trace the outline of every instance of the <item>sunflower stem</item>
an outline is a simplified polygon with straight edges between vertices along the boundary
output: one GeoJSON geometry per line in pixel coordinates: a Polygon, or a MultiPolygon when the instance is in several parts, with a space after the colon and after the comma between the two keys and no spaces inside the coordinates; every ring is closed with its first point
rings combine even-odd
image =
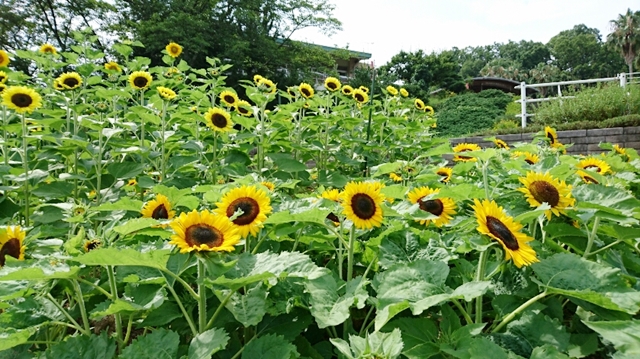
{"type": "Polygon", "coordinates": [[[124,342],[125,345],[129,342],[132,330],[133,318],[133,314],[130,314],[128,320],[124,342]]]}
{"type": "Polygon", "coordinates": [[[199,299],[199,295],[193,290],[189,284],[177,275],[172,272],[168,270],[162,270],[162,272],[168,275],[178,282],[180,282],[186,290],[187,290],[194,300],[198,301],[199,299]]]}
{"type": "Polygon", "coordinates": [[[198,335],[198,332],[191,316],[186,310],[182,302],[177,294],[171,285],[167,282],[167,289],[171,292],[179,307],[182,312],[185,319],[186,319],[194,337],[198,335]]]}
{"type": "Polygon", "coordinates": [[[97,204],[100,204],[101,200],[102,171],[103,148],[102,137],[104,118],[103,120],[103,115],[101,112],[100,117],[100,129],[98,132],[98,157],[96,161],[96,200],[97,204]]]}
{"type": "Polygon", "coordinates": [[[520,313],[530,306],[530,305],[547,296],[548,293],[545,291],[532,298],[527,301],[503,318],[499,325],[490,332],[494,333],[497,332],[501,329],[512,320],[520,313]]]}
{"type": "MultiPolygon", "coordinates": [[[[114,266],[106,266],[108,278],[109,283],[112,297],[112,302],[118,299],[117,283],[115,277],[114,266]]],[[[114,318],[116,330],[116,337],[118,344],[119,351],[121,351],[123,344],[122,319],[120,313],[114,314],[114,318]]]]}
{"type": "Polygon", "coordinates": [[[485,193],[485,198],[490,201],[490,194],[488,182],[488,166],[489,162],[488,160],[483,162],[482,172],[483,176],[483,181],[485,193]]]}
{"type": "MultiPolygon", "coordinates": [[[[78,199],[78,169],[79,151],[77,145],[74,150],[74,166],[73,164],[74,170],[74,198],[78,199]]],[[[73,118],[73,123],[74,131],[73,129],[74,139],[78,137],[78,125],[79,125],[77,112],[75,110],[76,100],[76,96],[74,91],[72,95],[73,118]]]]}
{"type": "Polygon", "coordinates": [[[198,325],[200,334],[205,331],[207,321],[206,320],[207,315],[206,300],[206,288],[203,282],[206,275],[205,269],[205,265],[202,258],[198,258],[197,264],[198,282],[198,297],[199,295],[198,306],[199,323],[198,325]]]}
{"type": "MultiPolygon", "coordinates": [[[[349,239],[348,247],[347,268],[347,277],[346,279],[347,287],[348,289],[349,283],[352,279],[353,275],[353,269],[354,263],[353,263],[355,240],[355,224],[351,228],[349,239]]],[[[344,331],[343,336],[346,341],[350,330],[351,318],[348,318],[344,323],[344,331]]]]}
{"type": "Polygon", "coordinates": [[[616,240],[616,241],[609,244],[597,250],[590,253],[589,255],[594,255],[605,250],[610,248],[618,244],[624,242],[621,240],[616,240]]]}
{"type": "Polygon", "coordinates": [[[84,284],[92,286],[92,287],[100,292],[104,295],[109,299],[111,300],[112,298],[111,293],[110,293],[101,287],[87,280],[80,278],[76,279],[80,282],[84,283],[84,284]]]}
{"type": "Polygon", "coordinates": [[[28,227],[30,225],[29,220],[29,203],[30,205],[29,196],[29,178],[28,176],[29,172],[27,142],[27,129],[25,113],[23,112],[21,117],[22,131],[22,149],[23,155],[22,160],[24,173],[25,177],[24,186],[24,209],[25,227],[28,227]]]}
{"type": "Polygon", "coordinates": [[[162,112],[161,117],[161,167],[160,182],[165,181],[166,171],[166,162],[165,139],[166,116],[168,101],[167,100],[163,100],[162,112]]]}
{"type": "Polygon", "coordinates": [[[49,292],[45,296],[72,324],[74,328],[85,335],[90,335],[90,331],[85,331],[77,322],[56,300],[49,292]]]}
{"type": "MultiPolygon", "coordinates": [[[[488,248],[480,253],[480,257],[478,263],[477,271],[476,272],[475,281],[479,282],[485,280],[485,270],[486,262],[488,259],[488,248]]],[[[483,309],[483,296],[481,295],[476,298],[475,319],[475,324],[482,323],[483,309]]]]}
{"type": "Polygon", "coordinates": [[[224,299],[223,299],[214,313],[207,323],[205,329],[206,330],[207,330],[214,324],[215,320],[219,315],[222,311],[222,310],[226,305],[227,303],[231,298],[234,292],[235,291],[231,290],[230,291],[224,299]]]}
{"type": "Polygon", "coordinates": [[[214,185],[218,184],[217,183],[217,173],[218,163],[217,159],[218,151],[218,147],[217,143],[218,137],[217,131],[213,131],[213,135],[214,139],[213,144],[213,166],[211,166],[212,170],[212,180],[214,185]]]}
{"type": "Polygon", "coordinates": [[[588,241],[587,246],[583,254],[583,258],[587,258],[590,254],[589,252],[590,252],[594,242],[599,224],[600,220],[600,217],[596,216],[596,217],[593,224],[592,231],[588,233],[588,241]]]}
{"type": "Polygon", "coordinates": [[[4,162],[5,166],[9,167],[8,145],[8,134],[7,130],[8,122],[8,118],[6,108],[4,105],[1,105],[2,110],[3,132],[3,154],[4,162]]]}
{"type": "Polygon", "coordinates": [[[90,332],[90,326],[88,318],[84,300],[82,291],[78,281],[73,279],[72,283],[77,296],[79,306],[84,326],[84,330],[87,332],[90,332]]]}
{"type": "MultiPolygon", "coordinates": [[[[144,148],[145,132],[145,121],[144,117],[140,116],[141,122],[141,131],[140,144],[140,148],[143,149],[144,148]]],[[[140,93],[140,106],[144,107],[144,91],[143,89],[140,93]]]]}
{"type": "Polygon", "coordinates": [[[471,317],[465,309],[460,303],[457,299],[452,299],[452,301],[454,304],[459,310],[465,319],[468,325],[474,324],[474,323],[471,317]]]}

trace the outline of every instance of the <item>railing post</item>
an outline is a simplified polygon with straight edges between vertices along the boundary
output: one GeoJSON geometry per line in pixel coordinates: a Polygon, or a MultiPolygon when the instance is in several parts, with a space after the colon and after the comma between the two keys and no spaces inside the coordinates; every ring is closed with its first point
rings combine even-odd
{"type": "Polygon", "coordinates": [[[620,73],[618,76],[620,80],[620,86],[624,88],[625,86],[626,88],[626,82],[627,84],[626,77],[626,73],[620,73]]]}
{"type": "Polygon", "coordinates": [[[526,92],[526,84],[525,82],[521,82],[520,86],[521,94],[521,122],[522,128],[526,128],[527,118],[526,97],[527,97],[526,92]]]}

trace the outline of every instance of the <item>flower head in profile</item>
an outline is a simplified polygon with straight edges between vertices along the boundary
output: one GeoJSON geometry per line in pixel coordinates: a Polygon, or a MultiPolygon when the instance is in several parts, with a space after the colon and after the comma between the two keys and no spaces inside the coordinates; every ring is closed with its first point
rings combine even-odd
{"type": "Polygon", "coordinates": [[[420,99],[416,99],[415,98],[414,103],[415,108],[421,111],[423,111],[425,110],[425,106],[424,102],[420,99]]]}
{"type": "Polygon", "coordinates": [[[57,50],[53,45],[49,43],[45,43],[39,48],[39,52],[45,54],[57,55],[57,50]]]}
{"type": "Polygon", "coordinates": [[[233,124],[229,113],[223,109],[219,108],[210,108],[204,116],[206,125],[215,131],[221,132],[225,132],[229,131],[233,128],[233,124]]]}
{"type": "Polygon", "coordinates": [[[256,74],[253,76],[253,80],[256,85],[258,85],[258,84],[264,77],[258,74],[256,74]]]}
{"type": "Polygon", "coordinates": [[[264,191],[254,186],[243,186],[231,190],[224,195],[220,202],[215,204],[219,207],[215,210],[216,214],[230,218],[235,218],[231,221],[239,228],[239,233],[242,238],[246,237],[250,234],[255,236],[263,226],[263,222],[267,219],[267,215],[273,211],[270,205],[270,199],[264,191]]]}
{"type": "Polygon", "coordinates": [[[434,189],[424,186],[415,189],[408,193],[408,197],[409,201],[414,204],[418,204],[420,209],[437,217],[436,219],[422,220],[417,220],[422,224],[426,226],[433,222],[435,226],[440,227],[450,222],[454,214],[456,214],[456,205],[452,198],[444,198],[428,199],[428,197],[439,193],[440,189],[434,189]]]}
{"type": "Polygon", "coordinates": [[[141,211],[143,218],[151,218],[161,220],[173,219],[175,215],[175,211],[172,208],[171,204],[166,196],[161,194],[157,194],[154,199],[146,203],[143,207],[141,211]]]}
{"type": "Polygon", "coordinates": [[[121,72],[122,70],[119,65],[119,64],[113,61],[112,61],[105,63],[105,65],[104,66],[106,70],[111,71],[117,72],[121,72]]]}
{"type": "Polygon", "coordinates": [[[171,100],[175,99],[177,95],[176,94],[172,89],[166,87],[158,86],[156,89],[160,97],[161,97],[166,100],[171,100]]]}
{"type": "Polygon", "coordinates": [[[331,92],[332,92],[336,91],[340,89],[342,85],[338,78],[333,77],[329,77],[325,79],[324,84],[325,88],[331,92]]]}
{"type": "Polygon", "coordinates": [[[386,89],[387,93],[392,96],[397,96],[398,94],[398,89],[397,89],[393,86],[390,85],[386,87],[386,89]]]}
{"type": "Polygon", "coordinates": [[[182,53],[183,47],[178,44],[174,42],[170,42],[165,48],[169,56],[173,58],[177,58],[182,53]]]}
{"type": "Polygon", "coordinates": [[[514,264],[519,268],[535,263],[539,261],[533,248],[527,243],[534,239],[521,232],[522,225],[514,220],[504,212],[503,207],[498,206],[496,202],[486,200],[480,201],[475,198],[473,207],[478,224],[477,231],[488,236],[497,241],[501,244],[505,252],[505,260],[513,260],[514,264]]]}
{"type": "Polygon", "coordinates": [[[339,202],[341,194],[339,190],[337,189],[332,189],[330,190],[326,190],[322,192],[321,197],[335,202],[339,202]]]}
{"type": "Polygon", "coordinates": [[[367,93],[358,88],[358,89],[353,90],[352,95],[355,101],[359,104],[364,104],[368,102],[369,101],[369,97],[367,93]]]}
{"type": "Polygon", "coordinates": [[[236,104],[236,111],[239,113],[243,116],[248,117],[252,115],[251,107],[250,103],[244,100],[239,100],[236,104]]]}
{"type": "Polygon", "coordinates": [[[137,90],[143,90],[148,89],[153,79],[150,73],[143,71],[136,71],[131,73],[129,77],[129,82],[132,87],[137,90]]]}
{"type": "Polygon", "coordinates": [[[440,175],[441,177],[440,182],[445,183],[449,182],[451,178],[453,170],[451,168],[447,167],[441,167],[436,170],[436,174],[440,175]]]}
{"type": "Polygon", "coordinates": [[[393,172],[389,174],[389,177],[392,181],[397,182],[402,182],[403,178],[395,173],[393,173],[393,172]]]}
{"type": "Polygon", "coordinates": [[[621,156],[622,157],[624,161],[628,162],[630,161],[630,157],[625,148],[618,145],[619,144],[614,144],[613,146],[613,150],[616,154],[621,156]]]}
{"type": "Polygon", "coordinates": [[[357,89],[367,94],[369,94],[369,88],[365,86],[361,86],[357,89]]]}
{"type": "Polygon", "coordinates": [[[457,154],[454,157],[454,161],[459,162],[457,161],[468,162],[474,162],[478,160],[474,157],[465,156],[459,155],[459,153],[471,151],[479,151],[482,149],[479,145],[471,143],[461,143],[453,147],[453,152],[457,154]]]}
{"type": "Polygon", "coordinates": [[[90,251],[98,248],[102,245],[101,241],[97,239],[92,239],[94,240],[86,240],[83,245],[85,252],[89,252],[90,251]]]}
{"type": "Polygon", "coordinates": [[[547,203],[551,208],[545,212],[546,218],[551,219],[552,214],[559,216],[566,208],[574,205],[575,200],[571,195],[571,191],[572,187],[564,182],[554,178],[548,173],[538,173],[530,170],[525,177],[520,177],[519,181],[525,186],[517,190],[524,193],[528,203],[533,207],[538,207],[543,203],[547,203]]]}
{"type": "Polygon", "coordinates": [[[312,98],[314,95],[314,90],[312,86],[310,84],[306,83],[301,83],[299,86],[299,91],[302,96],[307,99],[312,98]]]}
{"type": "Polygon", "coordinates": [[[350,96],[353,94],[354,88],[349,85],[344,85],[342,88],[341,92],[345,95],[350,96]]]}
{"type": "Polygon", "coordinates": [[[512,153],[512,157],[518,158],[519,157],[524,157],[524,161],[531,165],[538,163],[540,160],[539,156],[536,154],[531,153],[526,151],[515,151],[512,153]]]}
{"type": "Polygon", "coordinates": [[[504,141],[500,139],[497,138],[493,140],[493,142],[497,148],[503,149],[507,149],[508,151],[509,147],[508,144],[504,141]]]}
{"type": "Polygon", "coordinates": [[[270,80],[266,78],[262,77],[260,77],[256,85],[262,92],[266,93],[271,94],[275,93],[277,88],[275,84],[270,80]]]}
{"type": "Polygon", "coordinates": [[[5,50],[1,50],[0,48],[0,67],[6,67],[9,65],[10,61],[10,59],[8,54],[5,50]]]}
{"type": "Polygon", "coordinates": [[[18,113],[31,113],[42,105],[41,101],[41,97],[37,92],[30,88],[21,86],[11,86],[2,92],[2,102],[7,108],[15,110],[18,113]]]}
{"type": "Polygon", "coordinates": [[[199,212],[195,209],[188,213],[181,213],[179,217],[175,218],[170,225],[174,232],[169,243],[178,247],[181,253],[208,251],[219,252],[230,252],[234,250],[234,247],[241,239],[238,228],[225,215],[218,215],[207,210],[199,212]]]}
{"type": "Polygon", "coordinates": [[[583,171],[579,170],[575,173],[583,180],[584,183],[589,184],[593,183],[594,184],[599,184],[599,181],[595,178],[594,177],[592,173],[588,173],[591,171],[583,171]]]}
{"type": "Polygon", "coordinates": [[[6,72],[2,71],[0,71],[0,83],[6,83],[7,79],[8,79],[8,76],[6,72]]]}
{"type": "Polygon", "coordinates": [[[4,266],[6,262],[6,256],[9,256],[19,260],[24,260],[24,256],[26,247],[23,243],[25,238],[26,232],[19,226],[9,226],[2,232],[0,232],[0,267],[4,266]]]}
{"type": "Polygon", "coordinates": [[[275,189],[275,184],[273,182],[267,181],[263,181],[260,183],[270,191],[273,192],[275,189]]]}
{"type": "Polygon", "coordinates": [[[74,72],[70,72],[68,73],[64,73],[57,78],[56,80],[64,89],[69,90],[73,90],[79,88],[82,84],[82,77],[78,73],[74,72]]]}
{"type": "Polygon", "coordinates": [[[551,128],[553,127],[546,126],[544,130],[545,132],[545,136],[549,141],[551,147],[554,148],[558,148],[562,147],[562,144],[558,141],[558,137],[555,129],[551,128]]]}
{"type": "Polygon", "coordinates": [[[406,98],[407,97],[409,96],[409,92],[404,88],[400,88],[400,90],[399,91],[401,96],[406,98]]]}
{"type": "Polygon", "coordinates": [[[427,114],[428,116],[432,116],[436,113],[435,112],[432,106],[426,105],[425,107],[424,105],[424,110],[427,114]]]}
{"type": "Polygon", "coordinates": [[[600,159],[591,157],[579,161],[577,165],[579,169],[595,171],[602,175],[604,175],[611,172],[611,167],[604,161],[600,159]]]}
{"type": "Polygon", "coordinates": [[[379,182],[349,182],[345,187],[342,193],[341,202],[343,209],[343,213],[347,219],[352,221],[355,227],[361,229],[369,229],[375,227],[381,227],[383,216],[381,205],[385,199],[384,195],[380,193],[381,186],[379,182]]]}

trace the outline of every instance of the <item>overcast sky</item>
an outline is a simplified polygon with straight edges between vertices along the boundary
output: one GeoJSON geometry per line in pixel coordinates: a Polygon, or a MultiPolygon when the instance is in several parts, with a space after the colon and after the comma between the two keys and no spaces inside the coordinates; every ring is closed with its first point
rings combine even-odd
{"type": "Polygon", "coordinates": [[[497,42],[531,40],[545,43],[561,31],[570,29],[575,25],[580,24],[599,29],[603,38],[610,32],[609,21],[615,19],[629,8],[635,11],[640,10],[640,0],[431,0],[328,0],[336,6],[334,16],[342,22],[343,30],[328,37],[313,29],[303,29],[293,34],[292,39],[328,46],[347,47],[352,50],[371,53],[376,66],[381,66],[402,50],[407,51],[423,50],[428,53],[459,47],[487,45],[497,42]]]}

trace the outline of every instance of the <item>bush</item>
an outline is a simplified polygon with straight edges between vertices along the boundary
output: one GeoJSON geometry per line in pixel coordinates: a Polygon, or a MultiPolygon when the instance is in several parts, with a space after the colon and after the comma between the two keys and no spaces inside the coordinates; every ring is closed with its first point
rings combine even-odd
{"type": "Polygon", "coordinates": [[[636,85],[629,85],[625,88],[622,88],[617,85],[610,85],[600,88],[587,89],[575,94],[575,98],[550,101],[542,104],[536,112],[533,121],[536,124],[555,126],[560,124],[584,121],[603,121],[612,118],[632,114],[636,114],[640,112],[640,88],[636,85]]]}
{"type": "Polygon", "coordinates": [[[510,95],[498,90],[486,90],[479,93],[468,93],[447,99],[440,107],[438,113],[438,130],[441,136],[458,136],[463,135],[483,129],[492,128],[497,119],[504,115],[507,105],[513,101],[510,95]]]}

